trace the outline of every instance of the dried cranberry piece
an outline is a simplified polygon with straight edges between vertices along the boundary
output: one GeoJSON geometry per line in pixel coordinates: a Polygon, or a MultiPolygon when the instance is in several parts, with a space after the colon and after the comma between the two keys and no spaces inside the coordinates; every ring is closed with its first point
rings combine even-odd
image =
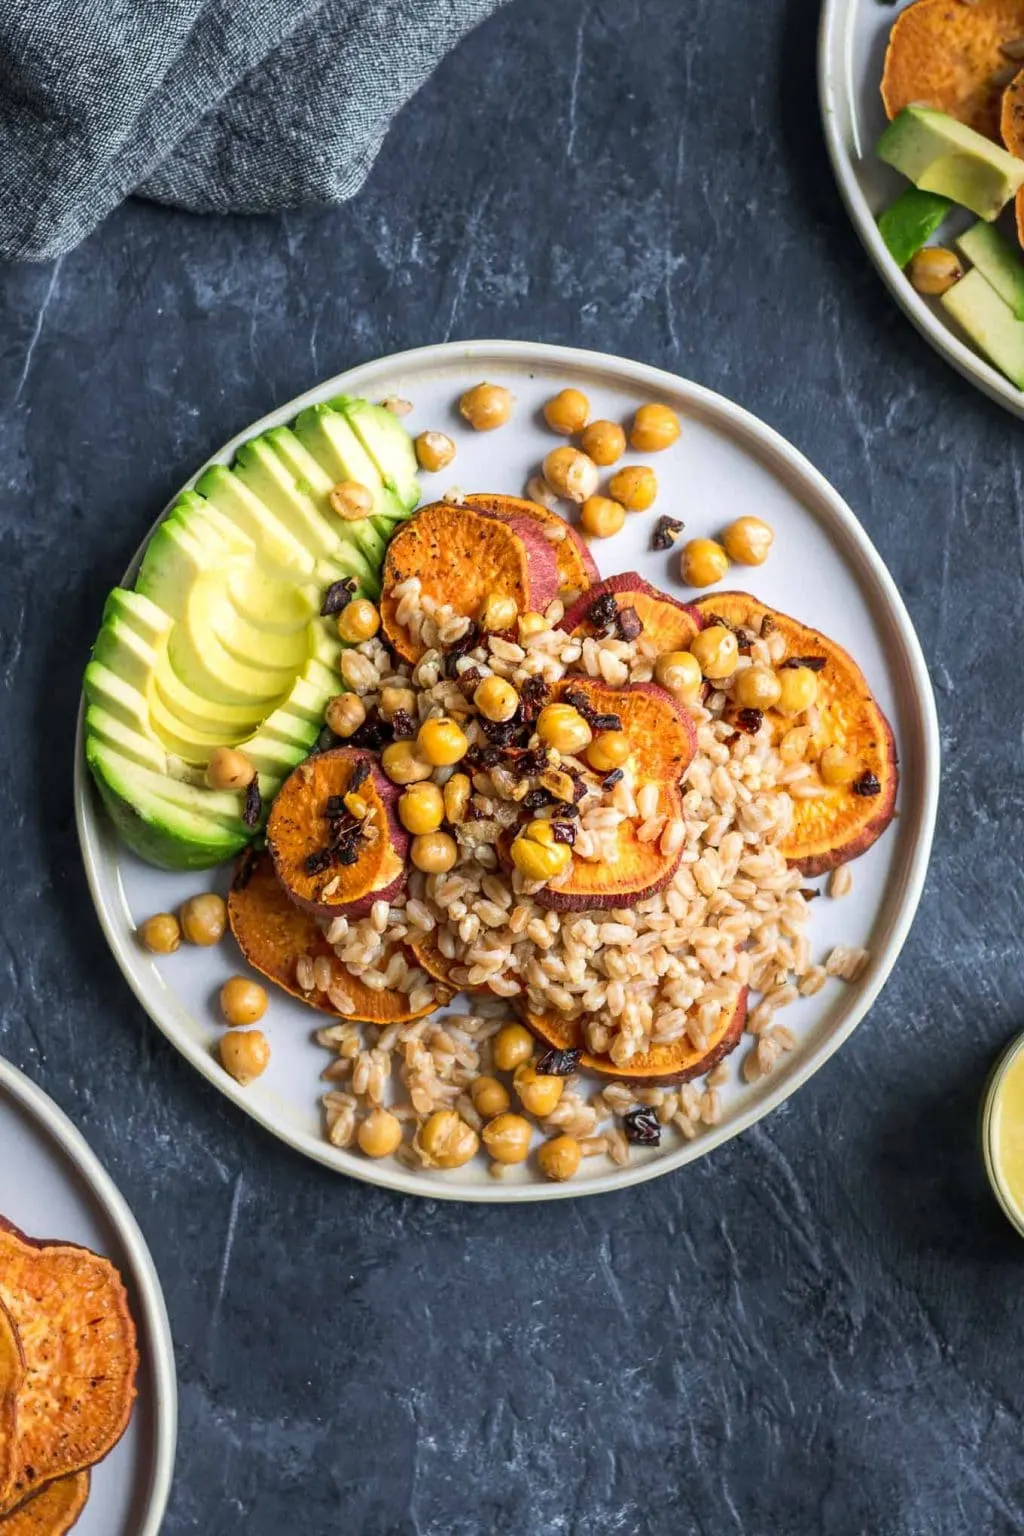
{"type": "Polygon", "coordinates": [[[610,790],[619,782],[624,778],[623,769],[617,768],[609,773],[602,781],[601,787],[605,790],[610,790]]]}
{"type": "Polygon", "coordinates": [[[370,762],[365,758],[359,758],[356,763],[348,787],[348,793],[356,792],[368,778],[371,771],[370,762]]]}
{"type": "Polygon", "coordinates": [[[359,854],[358,837],[345,840],[335,851],[335,856],[337,863],[343,866],[351,866],[357,862],[359,854]]]}
{"type": "Polygon", "coordinates": [[[521,803],[524,809],[529,812],[538,810],[548,803],[549,797],[546,791],[540,788],[536,788],[529,791],[524,797],[521,803]]]}
{"type": "Polygon", "coordinates": [[[333,583],[326,589],[319,614],[325,617],[338,614],[351,602],[357,590],[357,582],[352,578],[344,578],[333,583]]]}
{"type": "Polygon", "coordinates": [[[510,746],[514,741],[521,728],[521,722],[514,717],[510,720],[505,722],[499,722],[491,721],[481,716],[479,722],[482,730],[488,741],[494,745],[504,747],[510,746]]]}
{"type": "Polygon", "coordinates": [[[393,711],[391,721],[391,729],[395,740],[405,740],[413,738],[417,732],[416,724],[410,713],[401,707],[393,711]]]}
{"type": "Polygon", "coordinates": [[[483,679],[484,674],[480,667],[473,665],[456,674],[459,686],[466,698],[471,701],[478,684],[483,679]]]}
{"type": "Polygon", "coordinates": [[[309,854],[304,861],[304,868],[306,873],[312,876],[323,872],[330,868],[333,862],[333,852],[329,847],[309,854]]]}
{"type": "Polygon", "coordinates": [[[818,888],[800,888],[798,893],[807,903],[819,897],[822,893],[818,888]]]}
{"type": "Polygon", "coordinates": [[[445,660],[445,672],[448,677],[457,676],[456,663],[479,643],[480,631],[478,624],[471,620],[468,628],[464,635],[448,647],[445,660]]]}
{"type": "Polygon", "coordinates": [[[551,823],[555,842],[573,846],[576,840],[576,828],[571,821],[558,820],[551,823]]]}
{"type": "Polygon", "coordinates": [[[622,730],[621,716],[614,713],[595,713],[588,722],[596,732],[617,732],[622,730]]]}
{"type": "Polygon", "coordinates": [[[629,1142],[639,1145],[660,1145],[661,1127],[654,1109],[650,1107],[640,1107],[626,1114],[623,1118],[625,1134],[629,1142]]]}
{"type": "Polygon", "coordinates": [[[588,610],[588,619],[594,628],[605,628],[614,623],[618,612],[618,607],[614,595],[606,592],[592,602],[588,610]]]}
{"type": "Polygon", "coordinates": [[[536,676],[526,679],[521,686],[520,691],[521,705],[525,712],[539,710],[550,695],[550,686],[544,679],[536,676]]]}
{"type": "Polygon", "coordinates": [[[349,745],[378,752],[394,738],[391,728],[380,716],[379,711],[375,708],[368,715],[364,722],[348,741],[349,745]]]}
{"type": "Polygon", "coordinates": [[[569,1076],[577,1069],[581,1055],[581,1050],[574,1048],[559,1049],[551,1048],[542,1054],[536,1064],[537,1074],[549,1076],[569,1076]]]}
{"type": "Polygon", "coordinates": [[[245,790],[242,814],[242,820],[248,828],[254,829],[259,825],[262,813],[262,798],[257,778],[254,777],[245,790]]]}
{"type": "Polygon", "coordinates": [[[634,607],[627,607],[619,610],[617,618],[617,629],[622,640],[629,642],[635,640],[643,631],[643,624],[634,607]]]}
{"type": "Polygon", "coordinates": [[[764,718],[763,712],[756,708],[742,708],[736,714],[735,723],[740,730],[752,735],[756,734],[761,728],[764,718]]]}
{"type": "Polygon", "coordinates": [[[863,797],[870,797],[877,796],[881,791],[881,785],[876,775],[870,769],[860,776],[851,786],[853,794],[863,797]]]}
{"type": "Polygon", "coordinates": [[[653,531],[651,545],[652,549],[656,551],[663,551],[671,548],[683,530],[685,525],[682,521],[664,515],[658,518],[653,531]]]}
{"type": "Polygon", "coordinates": [[[781,664],[780,669],[786,669],[805,668],[814,672],[821,672],[826,667],[826,658],[814,656],[796,656],[785,659],[781,664]]]}
{"type": "Polygon", "coordinates": [[[347,813],[343,795],[332,795],[328,797],[324,814],[327,819],[332,820],[345,817],[347,813]]]}

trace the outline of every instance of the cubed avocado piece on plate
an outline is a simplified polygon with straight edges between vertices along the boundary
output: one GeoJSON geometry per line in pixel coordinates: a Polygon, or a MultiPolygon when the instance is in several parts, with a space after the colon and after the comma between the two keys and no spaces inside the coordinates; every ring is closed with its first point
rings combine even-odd
{"type": "Polygon", "coordinates": [[[1024,183],[1024,160],[1017,159],[1000,146],[945,113],[922,106],[908,106],[887,126],[877,145],[877,156],[907,177],[919,189],[940,194],[965,207],[987,221],[992,221],[1024,183]]]}
{"type": "Polygon", "coordinates": [[[905,190],[897,200],[879,216],[878,224],[884,243],[899,267],[903,269],[937,230],[953,206],[949,199],[938,194],[912,187],[905,190]]]}
{"type": "Polygon", "coordinates": [[[1024,322],[1016,318],[1012,309],[985,278],[979,269],[975,267],[941,297],[942,306],[979,350],[1019,388],[1024,388],[1024,322]]]}
{"type": "Polygon", "coordinates": [[[1024,320],[1024,266],[1014,248],[996,227],[982,221],[974,225],[956,240],[957,248],[983,276],[1010,307],[1017,320],[1024,320]]]}

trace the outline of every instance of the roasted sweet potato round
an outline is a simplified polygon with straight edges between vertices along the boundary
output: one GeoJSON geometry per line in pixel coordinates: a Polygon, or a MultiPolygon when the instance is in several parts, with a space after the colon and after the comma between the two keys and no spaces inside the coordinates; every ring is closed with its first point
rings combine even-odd
{"type": "Polygon", "coordinates": [[[563,618],[562,627],[575,635],[585,635],[604,632],[606,623],[595,623],[595,604],[606,595],[613,597],[620,612],[633,609],[641,623],[643,636],[652,643],[658,653],[687,649],[701,626],[693,607],[667,595],[634,572],[628,572],[609,578],[593,587],[572,605],[563,618]]]}
{"type": "Polygon", "coordinates": [[[372,990],[341,964],[312,917],[292,902],[277,879],[269,855],[252,851],[240,860],[228,899],[228,918],[233,934],[247,962],[286,992],[323,1012],[381,1025],[404,1022],[427,1015],[450,998],[439,991],[437,1001],[417,1012],[409,1010],[407,994],[394,990],[372,990]],[[331,960],[335,983],[353,1007],[338,1008],[326,992],[315,987],[308,992],[298,985],[297,965],[304,956],[314,961],[321,956],[331,960]]]}
{"type": "Polygon", "coordinates": [[[0,1300],[0,1508],[4,1504],[13,1486],[17,1470],[17,1399],[25,1375],[25,1361],[16,1325],[4,1304],[0,1300]]]}
{"type": "Polygon", "coordinates": [[[295,904],[319,916],[365,916],[376,900],[392,900],[404,887],[409,839],[396,814],[398,791],[381,772],[372,753],[350,747],[342,747],[307,758],[285,781],[275,798],[267,825],[267,845],[280,881],[295,904]],[[357,805],[355,813],[345,804],[346,798],[357,805]]]}
{"type": "MultiPolygon", "coordinates": [[[[738,1045],[745,1025],[747,1008],[747,989],[742,989],[735,1007],[724,1011],[706,1049],[698,1052],[687,1039],[664,1045],[653,1046],[649,1051],[636,1055],[624,1066],[615,1065],[609,1057],[593,1055],[583,1049],[579,1066],[601,1075],[636,1084],[678,1084],[705,1075],[738,1045]]],[[[520,1010],[525,1025],[545,1044],[556,1049],[576,1049],[582,1047],[582,1028],[579,1020],[568,1020],[556,1014],[538,1015],[524,1008],[520,1010]]]]}
{"type": "MultiPolygon", "coordinates": [[[[893,733],[852,656],[826,636],[743,593],[725,591],[700,600],[697,605],[707,621],[716,614],[730,624],[759,630],[766,615],[786,640],[789,658],[814,658],[824,663],[817,675],[820,724],[811,737],[807,760],[816,762],[830,745],[855,758],[862,772],[850,787],[824,787],[820,799],[795,800],[793,828],[780,847],[789,862],[808,876],[821,874],[866,852],[893,819],[898,782],[898,759],[893,733]]],[[[768,717],[776,741],[794,726],[794,720],[770,710],[768,717]]]]}
{"type": "Polygon", "coordinates": [[[696,727],[690,713],[666,691],[654,683],[629,683],[620,688],[614,688],[600,680],[587,677],[569,676],[554,686],[551,697],[568,702],[585,701],[584,714],[588,711],[595,715],[616,715],[635,755],[641,782],[653,781],[665,786],[678,786],[697,749],[696,727]]]}
{"type": "Polygon", "coordinates": [[[466,504],[476,510],[503,520],[516,517],[525,517],[536,522],[552,546],[557,566],[560,590],[585,591],[600,580],[600,574],[589,548],[576,529],[555,511],[527,499],[489,493],[474,493],[466,498],[466,504]]]}
{"type": "Polygon", "coordinates": [[[77,1522],[87,1502],[90,1489],[90,1473],[86,1468],[74,1474],[55,1479],[4,1517],[0,1517],[0,1536],[65,1536],[77,1522]]]}
{"type": "Polygon", "coordinates": [[[1000,99],[1007,58],[1002,45],[1013,44],[1024,35],[1024,0],[916,0],[897,16],[890,33],[881,87],[886,112],[891,119],[908,105],[924,105],[943,111],[996,141],[999,137],[1000,99]]]}
{"type": "MultiPolygon", "coordinates": [[[[1004,91],[1001,102],[1000,125],[1002,139],[1007,149],[1018,158],[1024,159],[1024,68],[1017,74],[1004,91]]],[[[1024,186],[1015,193],[1015,215],[1018,241],[1024,247],[1024,186]]]]}

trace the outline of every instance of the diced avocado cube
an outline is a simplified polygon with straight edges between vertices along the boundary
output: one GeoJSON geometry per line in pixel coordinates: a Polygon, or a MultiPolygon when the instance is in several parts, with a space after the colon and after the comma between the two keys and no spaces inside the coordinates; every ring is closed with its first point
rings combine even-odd
{"type": "Polygon", "coordinates": [[[981,218],[992,222],[1024,182],[1024,162],[966,125],[944,113],[930,108],[913,106],[905,108],[888,126],[877,144],[877,156],[901,172],[921,190],[937,193],[975,212],[981,218]]]}
{"type": "Polygon", "coordinates": [[[1024,320],[1024,266],[1014,248],[996,227],[984,222],[978,222],[956,240],[957,247],[1011,308],[1017,320],[1024,320]]]}
{"type": "Polygon", "coordinates": [[[1024,322],[1016,318],[1012,309],[985,278],[979,268],[974,268],[943,295],[939,302],[981,352],[1019,388],[1024,388],[1024,322]]]}

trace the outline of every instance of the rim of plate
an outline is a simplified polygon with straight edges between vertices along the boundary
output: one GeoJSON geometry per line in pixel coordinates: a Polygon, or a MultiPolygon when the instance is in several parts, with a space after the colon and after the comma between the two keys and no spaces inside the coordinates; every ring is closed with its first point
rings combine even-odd
{"type": "MultiPolygon", "coordinates": [[[[857,83],[853,76],[853,29],[860,8],[867,3],[881,9],[881,0],[825,0],[819,30],[818,63],[819,101],[824,135],[839,191],[859,239],[895,301],[926,340],[966,379],[1015,415],[1024,418],[1024,394],[978,354],[933,312],[911,285],[885,245],[856,173],[856,160],[864,155],[858,136],[857,83]]],[[[888,13],[893,20],[899,11],[892,8],[888,13]]]]}
{"type": "Polygon", "coordinates": [[[177,1386],[173,1344],[168,1315],[156,1267],[138,1222],[121,1192],[80,1131],[57,1104],[27,1076],[5,1059],[0,1058],[0,1086],[42,1125],[73,1164],[113,1226],[127,1254],[143,1317],[135,1319],[150,1355],[155,1409],[155,1446],[145,1517],[136,1536],[159,1536],[169,1498],[175,1461],[178,1413],[177,1386]]]}
{"type": "Polygon", "coordinates": [[[101,889],[99,824],[83,750],[84,701],[80,704],[75,743],[74,787],[77,830],[91,895],[108,945],[144,1011],[203,1076],[278,1139],[323,1165],[369,1183],[422,1198],[487,1203],[515,1203],[611,1193],[666,1174],[709,1153],[760,1120],[797,1091],[842,1045],[874,1004],[904,944],[921,897],[929,861],[938,804],[940,748],[938,720],[926,662],[907,610],[886,566],[850,508],[829,481],[786,439],[751,413],[712,390],[653,366],[609,354],[545,343],[497,340],[437,344],[396,353],[357,366],[316,386],[245,427],[200,467],[187,484],[191,485],[209,464],[225,461],[245,439],[291,419],[304,408],[341,392],[370,393],[403,373],[478,361],[525,369],[533,365],[604,376],[648,392],[669,391],[728,430],[734,440],[754,448],[837,525],[874,586],[895,627],[912,688],[922,792],[918,803],[902,808],[904,824],[913,823],[910,860],[899,872],[900,886],[893,922],[868,981],[861,984],[824,1042],[757,1101],[675,1151],[594,1178],[583,1185],[542,1181],[507,1187],[492,1179],[478,1185],[422,1184],[414,1172],[362,1158],[331,1146],[325,1139],[291,1129],[263,1111],[197,1042],[183,1036],[146,992],[135,972],[132,939],[101,889]]]}

